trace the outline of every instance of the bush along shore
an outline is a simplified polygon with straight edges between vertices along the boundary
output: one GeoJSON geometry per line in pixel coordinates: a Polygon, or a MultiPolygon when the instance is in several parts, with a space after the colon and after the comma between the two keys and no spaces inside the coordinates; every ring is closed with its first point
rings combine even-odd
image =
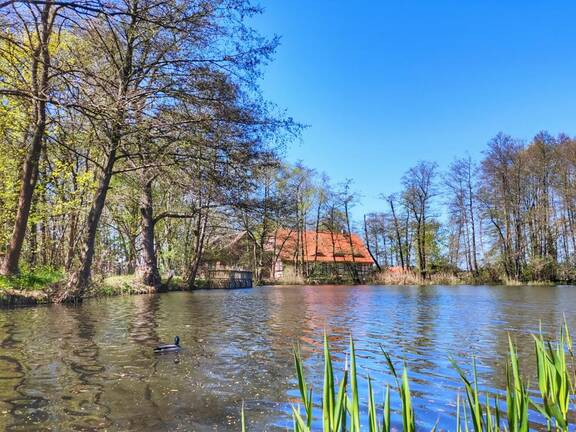
{"type": "MultiPolygon", "coordinates": [[[[463,397],[458,393],[454,399],[456,403],[454,432],[492,432],[503,431],[526,432],[533,428],[550,431],[568,431],[575,419],[574,400],[576,394],[575,383],[574,352],[568,327],[565,323],[555,344],[545,340],[542,334],[533,335],[537,366],[537,388],[532,389],[524,379],[520,369],[515,345],[509,337],[509,353],[504,372],[506,379],[506,397],[501,400],[498,396],[480,391],[474,359],[471,374],[467,374],[451,359],[453,366],[460,378],[463,386],[463,397]],[[545,421],[544,425],[535,423],[529,416],[530,410],[539,413],[545,421]]],[[[326,432],[358,432],[362,430],[372,432],[388,432],[401,429],[405,432],[412,432],[423,429],[417,426],[418,413],[414,409],[410,388],[409,373],[405,364],[400,372],[386,351],[381,350],[396,385],[386,387],[384,401],[376,402],[374,394],[375,384],[368,375],[367,413],[360,408],[359,379],[354,342],[350,339],[349,358],[340,380],[336,381],[329,345],[325,334],[324,339],[324,381],[319,405],[314,403],[313,390],[305,377],[303,362],[299,348],[295,349],[294,356],[300,399],[300,403],[292,406],[293,432],[308,432],[314,429],[326,432]],[[398,411],[391,409],[391,392],[397,392],[401,405],[398,411]]],[[[242,407],[241,422],[243,432],[247,432],[246,419],[242,407]]],[[[431,431],[438,429],[436,424],[431,431]]]]}

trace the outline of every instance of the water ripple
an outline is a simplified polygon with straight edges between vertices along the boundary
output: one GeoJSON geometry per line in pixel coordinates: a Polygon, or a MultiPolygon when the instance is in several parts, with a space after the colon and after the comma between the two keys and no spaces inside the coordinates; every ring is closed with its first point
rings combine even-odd
{"type": "MultiPolygon", "coordinates": [[[[394,384],[381,351],[388,351],[398,364],[407,363],[420,428],[429,428],[438,420],[441,428],[453,429],[457,393],[463,391],[448,356],[468,371],[475,357],[482,389],[502,395],[505,384],[504,369],[509,333],[517,343],[520,360],[531,383],[535,381],[530,333],[537,331],[541,321],[543,332],[552,337],[561,324],[565,312],[572,329],[575,323],[576,291],[570,287],[369,287],[315,286],[311,287],[270,287],[232,291],[203,291],[92,300],[78,307],[58,306],[0,311],[0,430],[18,430],[225,431],[239,430],[239,412],[242,401],[252,430],[284,430],[291,426],[290,409],[299,400],[293,369],[292,349],[297,342],[301,347],[307,375],[313,385],[317,404],[322,382],[322,333],[327,332],[334,356],[334,364],[339,376],[346,360],[350,334],[355,338],[363,393],[368,375],[373,381],[377,398],[382,400],[386,385],[394,384]],[[162,341],[171,341],[174,335],[180,335],[184,349],[177,355],[155,356],[151,348],[162,341]]],[[[393,397],[395,410],[400,402],[393,397]]]]}

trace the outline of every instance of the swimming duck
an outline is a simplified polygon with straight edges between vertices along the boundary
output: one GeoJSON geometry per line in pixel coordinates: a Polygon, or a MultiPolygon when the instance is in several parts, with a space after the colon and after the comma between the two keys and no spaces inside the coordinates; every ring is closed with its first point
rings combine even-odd
{"type": "Polygon", "coordinates": [[[181,350],[180,344],[180,340],[179,336],[176,336],[174,340],[174,344],[172,344],[160,345],[154,348],[154,352],[157,353],[177,352],[181,350]]]}

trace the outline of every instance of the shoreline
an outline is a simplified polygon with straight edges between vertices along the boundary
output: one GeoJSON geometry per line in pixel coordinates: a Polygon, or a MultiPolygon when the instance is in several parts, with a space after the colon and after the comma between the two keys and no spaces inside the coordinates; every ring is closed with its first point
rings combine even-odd
{"type": "MultiPolygon", "coordinates": [[[[110,297],[123,296],[142,295],[161,294],[166,292],[185,291],[192,291],[195,289],[188,289],[179,284],[171,282],[164,284],[159,288],[145,286],[132,276],[123,276],[106,278],[100,281],[93,283],[86,296],[79,303],[85,300],[110,297]],[[118,283],[111,283],[110,279],[118,279],[118,283]]],[[[0,308],[9,309],[9,308],[35,306],[55,304],[52,297],[57,290],[65,280],[49,285],[44,288],[35,290],[11,288],[0,290],[0,308]]]]}
{"type": "MultiPolygon", "coordinates": [[[[463,285],[472,286],[504,286],[508,287],[523,286],[576,286],[574,283],[560,281],[554,282],[550,281],[542,282],[532,281],[528,282],[514,281],[503,282],[499,281],[479,281],[475,282],[463,280],[449,282],[432,280],[415,282],[411,280],[399,281],[392,283],[371,280],[360,283],[355,283],[348,281],[332,281],[290,282],[268,281],[258,286],[283,287],[328,286],[388,286],[392,287],[453,286],[463,285]]],[[[89,293],[83,300],[121,296],[162,294],[172,292],[189,292],[201,290],[221,290],[222,288],[212,288],[200,286],[190,289],[185,287],[178,283],[170,282],[160,288],[148,287],[126,276],[120,276],[122,284],[113,284],[107,283],[105,278],[102,282],[95,282],[89,293]]],[[[61,283],[57,283],[43,289],[31,290],[11,288],[0,290],[0,309],[5,309],[55,304],[51,297],[61,283]]],[[[224,288],[225,289],[241,289],[239,288],[224,288]]]]}

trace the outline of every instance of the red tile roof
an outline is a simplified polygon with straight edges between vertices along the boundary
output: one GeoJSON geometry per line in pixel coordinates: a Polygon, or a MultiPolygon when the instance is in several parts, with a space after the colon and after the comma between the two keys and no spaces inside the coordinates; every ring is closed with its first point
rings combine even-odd
{"type": "MultiPolygon", "coordinates": [[[[309,262],[341,262],[369,264],[373,264],[373,261],[366,247],[361,239],[355,234],[351,234],[352,249],[350,245],[350,235],[341,233],[318,232],[318,253],[316,254],[316,231],[304,231],[302,235],[304,247],[304,261],[309,262]]],[[[295,251],[299,244],[297,232],[284,229],[280,229],[276,235],[276,251],[280,250],[279,256],[282,261],[293,261],[296,255],[295,251]]]]}

